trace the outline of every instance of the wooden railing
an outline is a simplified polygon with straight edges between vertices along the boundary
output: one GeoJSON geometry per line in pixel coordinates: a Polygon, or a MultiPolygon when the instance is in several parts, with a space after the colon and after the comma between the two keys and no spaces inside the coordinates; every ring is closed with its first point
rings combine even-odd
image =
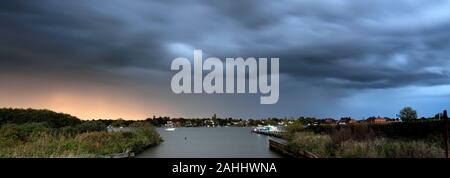
{"type": "Polygon", "coordinates": [[[300,151],[296,151],[289,149],[286,143],[282,143],[282,142],[271,139],[269,139],[269,148],[274,151],[278,152],[286,156],[296,158],[319,158],[318,156],[310,152],[302,150],[300,151]]]}

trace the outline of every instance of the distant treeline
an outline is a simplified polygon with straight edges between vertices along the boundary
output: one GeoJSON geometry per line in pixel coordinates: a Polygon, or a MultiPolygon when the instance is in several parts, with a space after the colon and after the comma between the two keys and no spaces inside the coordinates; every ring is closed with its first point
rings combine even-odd
{"type": "Polygon", "coordinates": [[[106,127],[110,125],[112,126],[119,127],[121,126],[126,127],[138,121],[129,121],[120,119],[116,120],[82,120],[74,116],[67,114],[63,113],[59,113],[52,111],[48,110],[32,109],[22,109],[4,108],[0,108],[0,125],[11,124],[18,124],[18,125],[30,123],[40,123],[45,124],[47,128],[52,128],[54,132],[69,134],[74,134],[87,132],[94,131],[106,131],[106,127]]]}
{"type": "Polygon", "coordinates": [[[0,108],[0,124],[10,123],[13,124],[21,124],[33,122],[37,123],[40,122],[46,122],[50,127],[55,128],[59,128],[67,126],[72,126],[77,125],[82,123],[82,121],[76,117],[72,116],[68,114],[61,113],[57,113],[49,110],[25,109],[0,108]]]}
{"type": "MultiPolygon", "coordinates": [[[[214,116],[211,118],[200,118],[192,119],[194,118],[189,119],[183,118],[178,118],[160,117],[148,118],[144,121],[148,122],[153,125],[159,127],[163,126],[169,122],[169,121],[173,123],[175,126],[180,127],[195,127],[216,126],[251,126],[247,124],[251,121],[246,121],[241,119],[223,118],[218,118],[214,116]]],[[[258,122],[261,123],[261,121],[258,122]]]]}

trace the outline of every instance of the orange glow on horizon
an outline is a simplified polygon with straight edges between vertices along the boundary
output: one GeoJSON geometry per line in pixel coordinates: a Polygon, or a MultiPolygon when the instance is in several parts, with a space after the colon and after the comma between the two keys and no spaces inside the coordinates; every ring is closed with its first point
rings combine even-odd
{"type": "Polygon", "coordinates": [[[124,91],[120,92],[121,91],[91,90],[65,90],[51,91],[47,91],[47,93],[21,91],[17,90],[13,92],[0,94],[0,107],[13,108],[23,108],[44,109],[48,109],[56,112],[60,112],[72,115],[84,120],[93,119],[117,119],[121,118],[127,120],[140,120],[153,117],[153,115],[158,116],[163,116],[170,114],[167,108],[161,103],[154,101],[152,102],[130,94],[124,91]]]}

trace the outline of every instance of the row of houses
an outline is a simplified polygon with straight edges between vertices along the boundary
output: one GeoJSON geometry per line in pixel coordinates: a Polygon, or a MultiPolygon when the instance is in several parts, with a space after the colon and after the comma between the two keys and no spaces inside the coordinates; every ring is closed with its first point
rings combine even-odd
{"type": "Polygon", "coordinates": [[[337,120],[330,118],[323,119],[321,122],[314,123],[312,123],[316,125],[320,124],[335,125],[344,125],[360,123],[373,124],[383,124],[393,122],[402,122],[398,119],[394,119],[383,117],[371,117],[367,119],[363,120],[357,120],[349,117],[345,117],[338,120],[337,120]]]}

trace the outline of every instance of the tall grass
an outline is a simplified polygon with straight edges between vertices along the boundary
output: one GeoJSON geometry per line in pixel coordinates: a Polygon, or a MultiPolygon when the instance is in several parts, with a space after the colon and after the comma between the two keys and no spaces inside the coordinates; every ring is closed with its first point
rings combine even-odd
{"type": "Polygon", "coordinates": [[[296,151],[300,151],[300,150],[312,152],[320,157],[327,157],[332,154],[331,146],[332,140],[330,136],[329,135],[325,135],[317,134],[310,132],[299,132],[295,133],[292,139],[288,143],[288,147],[293,150],[296,151]]]}
{"type": "Polygon", "coordinates": [[[293,134],[289,139],[288,146],[295,151],[302,150],[311,152],[321,157],[350,158],[439,158],[444,156],[444,151],[440,143],[430,140],[393,139],[374,137],[369,133],[355,136],[348,130],[344,130],[334,134],[318,134],[304,131],[293,134]]]}
{"type": "Polygon", "coordinates": [[[420,140],[415,141],[413,140],[406,141],[406,140],[379,139],[378,139],[368,141],[355,141],[351,140],[343,142],[339,144],[335,153],[335,157],[352,158],[437,158],[444,157],[444,151],[439,144],[433,143],[428,143],[424,141],[420,140]]]}
{"type": "Polygon", "coordinates": [[[65,134],[61,132],[50,129],[44,124],[38,123],[31,123],[22,125],[8,124],[3,125],[0,129],[0,157],[100,157],[112,154],[128,151],[140,152],[147,147],[160,143],[161,139],[159,135],[152,126],[144,125],[135,128],[135,132],[111,132],[101,131],[87,132],[76,134],[65,134]]]}

